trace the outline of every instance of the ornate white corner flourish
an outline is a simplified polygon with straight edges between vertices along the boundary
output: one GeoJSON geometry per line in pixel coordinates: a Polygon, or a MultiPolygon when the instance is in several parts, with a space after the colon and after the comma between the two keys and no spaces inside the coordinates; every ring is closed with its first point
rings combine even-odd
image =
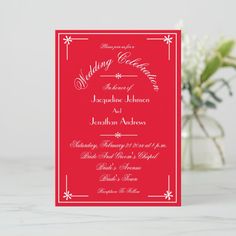
{"type": "Polygon", "coordinates": [[[63,39],[65,45],[66,55],[66,59],[68,62],[69,58],[69,47],[72,43],[74,41],[88,40],[88,38],[76,38],[66,35],[65,36],[63,39]]]}
{"type": "Polygon", "coordinates": [[[68,189],[68,176],[66,173],[65,177],[65,181],[66,185],[65,188],[65,192],[63,194],[63,198],[67,201],[72,199],[73,198],[85,198],[89,196],[89,195],[84,194],[80,194],[76,195],[72,194],[68,189]]]}
{"type": "Polygon", "coordinates": [[[167,190],[165,194],[164,192],[165,199],[170,200],[171,200],[172,196],[173,198],[172,192],[167,190]]]}
{"type": "Polygon", "coordinates": [[[163,41],[167,43],[165,44],[171,44],[172,43],[172,39],[174,38],[170,37],[170,35],[167,36],[164,36],[164,37],[163,41]]]}
{"type": "Polygon", "coordinates": [[[72,198],[72,193],[68,192],[70,191],[65,191],[64,194],[63,199],[64,197],[67,201],[68,200],[72,198]]]}
{"type": "Polygon", "coordinates": [[[162,41],[167,44],[168,52],[168,59],[170,62],[171,56],[171,46],[173,38],[174,37],[172,37],[168,34],[169,35],[159,38],[146,38],[147,40],[151,40],[156,41],[156,40],[160,41],[158,40],[162,41]]]}
{"type": "Polygon", "coordinates": [[[163,198],[169,201],[170,199],[174,197],[172,191],[171,192],[170,181],[170,175],[168,175],[167,184],[167,190],[161,195],[148,195],[149,198],[163,198]]]}

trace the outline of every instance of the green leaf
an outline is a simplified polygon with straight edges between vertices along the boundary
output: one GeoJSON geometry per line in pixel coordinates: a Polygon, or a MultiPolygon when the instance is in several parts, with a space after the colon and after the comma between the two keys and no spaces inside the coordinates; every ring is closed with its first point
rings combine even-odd
{"type": "Polygon", "coordinates": [[[206,90],[206,92],[210,94],[213,99],[218,102],[222,102],[222,99],[217,96],[214,92],[210,90],[206,90]]]}
{"type": "Polygon", "coordinates": [[[215,84],[215,80],[209,79],[204,83],[203,89],[204,91],[209,88],[215,84]]]}
{"type": "Polygon", "coordinates": [[[206,83],[204,83],[204,86],[203,91],[206,92],[210,89],[208,88],[210,88],[216,84],[220,83],[224,86],[221,87],[225,86],[226,87],[228,91],[230,96],[234,95],[233,94],[232,90],[229,83],[226,79],[222,78],[217,78],[219,79],[211,80],[206,81],[206,83]]]}
{"type": "Polygon", "coordinates": [[[217,50],[221,55],[223,57],[228,56],[231,52],[233,49],[235,45],[235,41],[233,40],[228,40],[221,42],[217,49],[217,50]]]}
{"type": "Polygon", "coordinates": [[[236,60],[232,58],[226,57],[228,58],[224,58],[222,65],[222,66],[227,67],[234,67],[232,68],[236,69],[236,60]]]}
{"type": "Polygon", "coordinates": [[[215,109],[216,107],[215,103],[214,103],[210,101],[206,101],[205,104],[208,108],[212,108],[215,109]]]}
{"type": "Polygon", "coordinates": [[[220,54],[218,53],[214,55],[211,59],[207,61],[206,66],[201,76],[201,80],[202,84],[204,82],[211,76],[221,67],[222,63],[222,58],[220,54]]]}

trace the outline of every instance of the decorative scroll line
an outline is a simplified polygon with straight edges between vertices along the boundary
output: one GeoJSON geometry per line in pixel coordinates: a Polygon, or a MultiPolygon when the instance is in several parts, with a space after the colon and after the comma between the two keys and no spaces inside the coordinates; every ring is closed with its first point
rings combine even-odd
{"type": "Polygon", "coordinates": [[[107,78],[113,78],[120,79],[126,77],[127,78],[131,77],[129,78],[135,78],[139,76],[135,75],[123,75],[119,73],[118,73],[114,75],[100,75],[100,77],[107,78]]]}
{"type": "Polygon", "coordinates": [[[130,137],[139,136],[136,134],[122,134],[119,132],[117,132],[113,134],[100,134],[100,136],[105,137],[114,137],[118,138],[125,137],[130,137]]]}

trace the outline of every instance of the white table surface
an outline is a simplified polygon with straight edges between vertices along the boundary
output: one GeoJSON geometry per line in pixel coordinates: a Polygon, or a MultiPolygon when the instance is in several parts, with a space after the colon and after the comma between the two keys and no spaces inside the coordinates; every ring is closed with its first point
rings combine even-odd
{"type": "Polygon", "coordinates": [[[53,158],[49,159],[43,158],[20,158],[12,159],[0,158],[0,236],[46,236],[50,235],[61,236],[91,236],[122,235],[137,236],[141,235],[150,236],[171,236],[186,235],[190,236],[219,235],[221,236],[236,235],[236,165],[228,165],[224,170],[205,172],[183,172],[182,177],[182,207],[54,207],[54,162],[53,158]]]}

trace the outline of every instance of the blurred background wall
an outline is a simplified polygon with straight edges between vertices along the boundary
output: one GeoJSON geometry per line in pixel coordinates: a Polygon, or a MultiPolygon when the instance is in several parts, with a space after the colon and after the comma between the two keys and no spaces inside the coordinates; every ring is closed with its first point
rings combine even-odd
{"type": "MultiPolygon", "coordinates": [[[[186,0],[171,1],[149,0],[115,0],[101,0],[97,1],[85,0],[0,0],[0,157],[15,158],[29,157],[34,158],[53,158],[54,152],[54,29],[173,29],[181,19],[184,23],[185,29],[191,34],[199,36],[207,35],[214,41],[220,36],[232,37],[236,38],[236,25],[235,18],[236,0],[230,0],[225,1],[219,0],[212,1],[200,0],[196,1],[186,0]]],[[[236,161],[236,79],[233,83],[234,98],[223,93],[224,102],[220,104],[218,109],[210,113],[224,125],[226,136],[226,156],[228,162],[236,161]]],[[[233,74],[232,70],[223,72],[223,77],[233,74]]]]}

